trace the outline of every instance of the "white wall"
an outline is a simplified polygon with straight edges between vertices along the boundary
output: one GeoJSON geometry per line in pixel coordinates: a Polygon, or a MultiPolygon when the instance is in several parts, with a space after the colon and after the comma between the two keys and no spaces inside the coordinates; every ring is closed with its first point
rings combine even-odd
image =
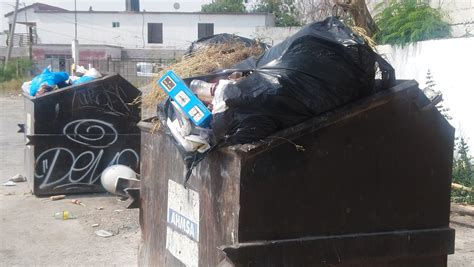
{"type": "Polygon", "coordinates": [[[6,46],[7,36],[6,34],[0,33],[0,48],[6,46]]]}
{"type": "MultiPolygon", "coordinates": [[[[196,12],[201,10],[201,5],[211,2],[211,0],[140,0],[140,10],[165,12],[168,11],[175,11],[173,4],[179,1],[180,5],[179,12],[196,12]]],[[[87,10],[91,5],[94,11],[125,11],[125,0],[77,0],[77,10],[87,10]]],[[[39,2],[63,8],[69,10],[74,10],[74,0],[20,0],[20,9],[25,5],[30,5],[36,2],[39,2]]],[[[14,0],[5,0],[0,2],[0,32],[8,28],[7,20],[2,15],[14,10],[14,0]]]]}
{"type": "Polygon", "coordinates": [[[301,27],[257,27],[254,34],[251,38],[256,38],[270,45],[274,45],[279,43],[283,41],[301,29],[301,27]]]}
{"type": "Polygon", "coordinates": [[[452,23],[463,23],[469,21],[474,22],[474,0],[431,0],[429,5],[435,8],[441,8],[447,14],[448,20],[452,23]]]}
{"type": "MultiPolygon", "coordinates": [[[[87,44],[105,44],[121,46],[128,48],[144,48],[158,47],[172,49],[186,49],[191,42],[197,39],[198,23],[214,23],[214,33],[232,33],[243,36],[250,37],[254,34],[256,26],[266,26],[273,23],[272,18],[266,15],[246,14],[235,15],[231,14],[210,14],[188,13],[128,13],[120,12],[114,13],[92,12],[78,13],[78,38],[80,43],[87,44]],[[148,44],[148,35],[147,23],[163,23],[163,44],[148,44]],[[120,28],[112,28],[112,22],[120,22],[120,28]]],[[[65,13],[49,12],[47,13],[37,13],[28,16],[28,21],[36,21],[39,42],[43,44],[69,44],[74,37],[74,13],[65,13]]]]}
{"type": "MultiPolygon", "coordinates": [[[[31,8],[24,11],[18,13],[17,18],[17,23],[15,27],[15,33],[18,34],[24,34],[28,33],[27,27],[25,27],[25,25],[20,23],[27,22],[29,22],[37,20],[37,18],[36,14],[32,8],[31,8]]],[[[13,21],[6,20],[5,30],[9,31],[8,30],[8,25],[13,21]]],[[[11,20],[13,20],[13,17],[11,17],[11,20]]]]}
{"type": "Polygon", "coordinates": [[[464,137],[468,137],[471,142],[474,142],[474,52],[474,37],[469,38],[460,38],[426,41],[417,43],[404,48],[388,46],[379,46],[378,51],[385,56],[395,69],[397,78],[406,79],[416,79],[422,88],[426,87],[426,74],[429,68],[436,84],[436,89],[443,93],[444,105],[451,109],[449,113],[453,118],[451,124],[457,128],[457,134],[462,133],[464,137]]]}

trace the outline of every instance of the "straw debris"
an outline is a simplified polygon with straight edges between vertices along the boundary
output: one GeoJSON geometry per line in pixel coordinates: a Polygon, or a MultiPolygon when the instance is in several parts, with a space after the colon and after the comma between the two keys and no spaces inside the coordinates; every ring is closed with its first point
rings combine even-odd
{"type": "Polygon", "coordinates": [[[350,26],[353,32],[363,38],[366,43],[375,51],[376,49],[377,43],[372,38],[367,35],[367,31],[363,28],[356,26],[350,26]]]}
{"type": "MultiPolygon", "coordinates": [[[[202,48],[190,55],[184,56],[181,61],[171,65],[159,72],[157,77],[161,77],[167,70],[172,70],[182,78],[186,78],[194,76],[204,75],[220,69],[229,68],[237,63],[250,57],[259,57],[265,50],[259,45],[248,47],[238,41],[237,43],[228,43],[212,45],[202,48]]],[[[142,108],[153,108],[162,101],[163,101],[166,95],[159,87],[156,82],[159,78],[153,82],[153,89],[147,94],[143,96],[141,100],[142,104],[142,108]]]]}

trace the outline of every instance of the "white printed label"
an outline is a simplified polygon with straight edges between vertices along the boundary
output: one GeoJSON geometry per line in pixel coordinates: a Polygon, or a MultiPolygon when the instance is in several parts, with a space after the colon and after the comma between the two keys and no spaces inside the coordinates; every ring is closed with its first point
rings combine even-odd
{"type": "Polygon", "coordinates": [[[198,106],[195,106],[189,110],[188,114],[192,117],[195,122],[198,122],[203,118],[204,114],[198,106]]]}
{"type": "Polygon", "coordinates": [[[180,92],[176,94],[175,99],[178,104],[182,107],[186,106],[190,101],[190,99],[187,94],[183,91],[180,91],[180,92]]]}
{"type": "Polygon", "coordinates": [[[199,238],[199,194],[191,189],[185,189],[184,186],[169,179],[168,186],[168,196],[167,219],[167,228],[166,249],[175,257],[180,261],[187,266],[198,266],[199,256],[198,244],[199,238]]]}

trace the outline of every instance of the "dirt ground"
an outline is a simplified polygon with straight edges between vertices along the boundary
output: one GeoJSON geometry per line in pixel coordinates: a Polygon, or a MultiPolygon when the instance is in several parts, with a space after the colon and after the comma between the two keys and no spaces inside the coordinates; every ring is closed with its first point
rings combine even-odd
{"type": "MultiPolygon", "coordinates": [[[[70,196],[66,199],[57,201],[51,201],[47,198],[38,198],[31,194],[28,185],[24,183],[19,183],[13,187],[0,186],[0,266],[136,266],[137,260],[137,252],[140,235],[138,220],[138,210],[126,210],[123,203],[113,196],[106,194],[95,194],[70,196]],[[51,216],[55,213],[64,210],[69,210],[79,218],[72,220],[56,220],[51,216]],[[94,232],[101,229],[115,233],[112,237],[105,238],[97,236],[94,232]],[[85,207],[71,203],[71,199],[79,199],[86,205],[85,207]],[[91,226],[99,223],[98,227],[91,226]],[[98,211],[99,206],[104,209],[98,211]]],[[[2,95],[0,99],[0,184],[6,182],[9,178],[18,173],[23,173],[23,151],[24,143],[23,134],[18,134],[16,124],[23,123],[23,98],[17,95],[2,95]]],[[[474,266],[474,217],[452,213],[451,225],[456,231],[456,253],[449,256],[449,266],[455,267],[474,266]]]]}
{"type": "MultiPolygon", "coordinates": [[[[138,209],[126,210],[123,203],[114,196],[107,194],[73,195],[64,200],[52,201],[47,198],[38,198],[31,194],[27,183],[19,183],[15,186],[9,187],[0,185],[0,266],[137,266],[137,253],[140,236],[140,230],[138,222],[138,209]],[[55,212],[59,212],[64,210],[68,210],[78,217],[73,220],[57,220],[52,217],[55,212]],[[114,236],[106,238],[96,236],[95,231],[103,229],[112,232],[114,236]],[[71,204],[71,199],[80,199],[86,206],[71,204]],[[92,227],[93,224],[100,224],[96,227],[92,227]],[[95,209],[102,207],[102,210],[95,209]]],[[[23,173],[23,153],[24,141],[23,134],[17,133],[17,123],[23,123],[23,98],[16,95],[2,95],[0,99],[0,184],[6,182],[9,178],[18,173],[23,173]]]]}

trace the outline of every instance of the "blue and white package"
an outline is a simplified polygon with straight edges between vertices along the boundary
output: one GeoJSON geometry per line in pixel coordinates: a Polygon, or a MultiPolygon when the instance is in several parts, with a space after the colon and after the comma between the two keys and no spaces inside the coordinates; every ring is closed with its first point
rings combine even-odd
{"type": "Polygon", "coordinates": [[[158,84],[178,105],[194,124],[198,126],[203,127],[207,126],[212,116],[211,112],[207,108],[198,98],[187,86],[183,80],[176,74],[171,70],[164,75],[159,79],[158,84]]]}

